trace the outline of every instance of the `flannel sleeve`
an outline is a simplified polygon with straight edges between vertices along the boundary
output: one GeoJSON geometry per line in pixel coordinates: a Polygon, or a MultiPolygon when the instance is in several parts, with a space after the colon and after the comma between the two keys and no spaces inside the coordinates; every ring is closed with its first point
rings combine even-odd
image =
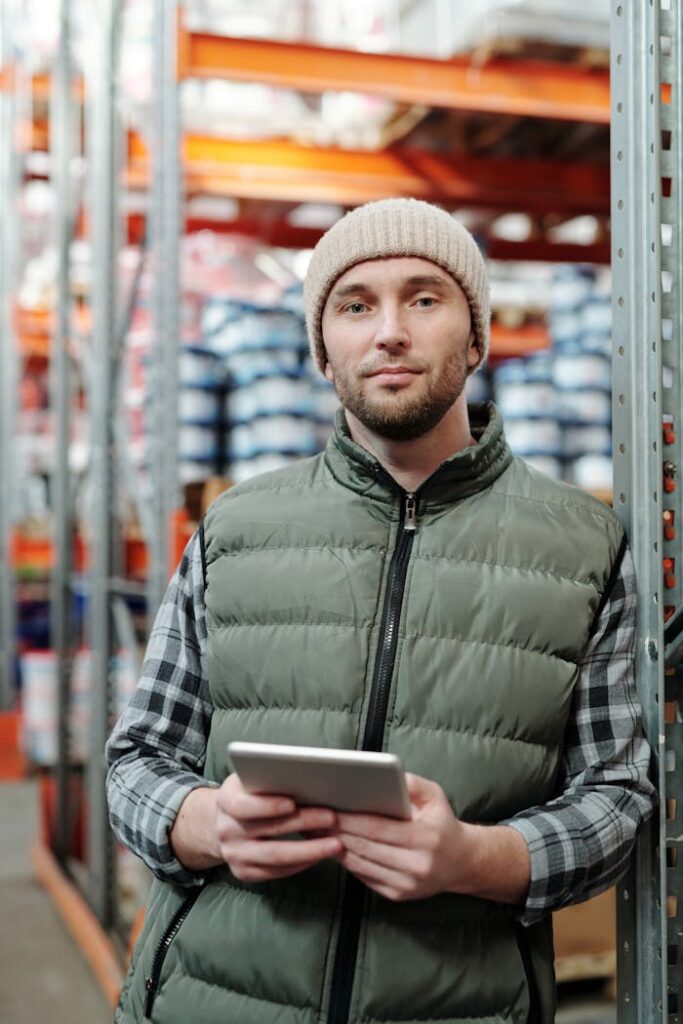
{"type": "Polygon", "coordinates": [[[657,796],[648,776],[650,750],[642,730],[641,710],[635,688],[634,659],[636,619],[636,585],[632,557],[627,549],[611,590],[580,663],[564,750],[556,798],[544,805],[531,808],[503,822],[519,831],[528,843],[531,860],[531,880],[526,902],[520,914],[521,924],[530,925],[551,911],[589,898],[608,888],[625,872],[639,825],[651,815],[657,796]]]}
{"type": "Polygon", "coordinates": [[[198,532],[189,541],[179,565],[170,582],[151,631],[138,687],[114,728],[106,746],[108,799],[111,825],[118,839],[140,857],[157,877],[183,885],[201,884],[203,877],[184,868],[171,849],[169,834],[183,800],[195,788],[211,785],[202,775],[212,711],[205,669],[206,637],[203,566],[198,532]]]}

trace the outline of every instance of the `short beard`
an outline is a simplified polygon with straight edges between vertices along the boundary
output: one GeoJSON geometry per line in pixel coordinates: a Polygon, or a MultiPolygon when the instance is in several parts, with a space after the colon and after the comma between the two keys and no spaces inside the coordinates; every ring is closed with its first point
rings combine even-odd
{"type": "Polygon", "coordinates": [[[395,394],[393,402],[388,394],[384,400],[369,399],[362,391],[362,379],[334,370],[334,386],[342,406],[356,417],[366,428],[379,436],[396,441],[409,441],[424,436],[437,425],[461,395],[465,387],[467,376],[467,369],[463,356],[459,353],[453,355],[444,366],[441,375],[430,392],[418,398],[409,398],[404,400],[400,390],[395,394]]]}

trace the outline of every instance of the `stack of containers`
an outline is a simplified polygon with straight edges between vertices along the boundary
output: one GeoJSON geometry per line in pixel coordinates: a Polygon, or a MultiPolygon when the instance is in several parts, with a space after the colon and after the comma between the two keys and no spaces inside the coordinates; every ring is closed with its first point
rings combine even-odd
{"type": "Polygon", "coordinates": [[[319,450],[318,420],[313,386],[308,361],[308,347],[304,321],[300,308],[299,288],[283,294],[279,302],[257,303],[225,296],[211,296],[204,301],[201,319],[204,346],[222,361],[227,381],[225,408],[226,434],[224,452],[227,474],[236,483],[259,473],[280,467],[319,450]]]}
{"type": "Polygon", "coordinates": [[[524,458],[538,469],[557,479],[562,478],[562,434],[557,415],[552,353],[545,351],[523,359],[506,360],[493,370],[493,380],[495,401],[505,421],[506,436],[513,452],[524,458]]]}
{"type": "MultiPolygon", "coordinates": [[[[21,668],[23,684],[22,699],[22,729],[21,744],[26,757],[35,765],[52,767],[57,761],[58,732],[57,657],[53,650],[28,650],[21,655],[21,668]]],[[[90,733],[92,658],[89,648],[80,648],[74,655],[70,686],[70,719],[69,723],[72,763],[83,764],[88,761],[88,738],[90,733]]],[[[117,718],[134,692],[137,681],[135,666],[129,652],[120,649],[113,660],[112,669],[116,690],[116,697],[113,718],[117,718]]]]}
{"type": "Polygon", "coordinates": [[[494,368],[492,373],[494,398],[505,420],[507,437],[513,451],[555,478],[560,478],[592,491],[609,492],[612,485],[611,442],[611,316],[609,272],[589,267],[567,265],[555,269],[550,286],[550,304],[547,316],[552,348],[526,358],[506,360],[494,368]]]}
{"type": "Polygon", "coordinates": [[[493,384],[491,374],[487,365],[486,365],[467,378],[466,391],[468,404],[473,404],[487,402],[493,399],[493,384]]]}
{"type": "Polygon", "coordinates": [[[214,353],[206,351],[200,344],[192,342],[185,344],[180,351],[178,369],[179,390],[178,397],[178,472],[181,483],[206,480],[211,475],[220,473],[222,467],[223,406],[224,402],[225,376],[221,361],[214,353]]]}
{"type": "Polygon", "coordinates": [[[611,442],[611,317],[609,273],[589,267],[559,267],[552,282],[549,323],[553,349],[553,378],[557,399],[557,417],[562,430],[562,449],[565,479],[589,490],[608,491],[612,485],[611,442]]]}

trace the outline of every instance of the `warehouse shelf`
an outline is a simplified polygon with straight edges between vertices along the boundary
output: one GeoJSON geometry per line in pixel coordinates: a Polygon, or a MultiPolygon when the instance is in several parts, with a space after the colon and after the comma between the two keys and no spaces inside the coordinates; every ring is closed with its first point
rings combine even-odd
{"type": "MultiPolygon", "coordinates": [[[[521,241],[512,241],[485,234],[481,241],[487,256],[493,260],[609,265],[611,258],[609,241],[581,244],[555,242],[536,237],[521,241]]],[[[202,218],[190,216],[185,219],[185,231],[189,234],[205,230],[221,234],[236,234],[256,238],[267,245],[288,249],[312,249],[324,233],[324,228],[304,227],[289,223],[283,216],[274,218],[270,213],[268,218],[242,217],[231,219],[202,218]]],[[[128,240],[130,244],[141,244],[146,232],[146,216],[140,212],[128,214],[128,240]]]]}
{"type": "MultiPolygon", "coordinates": [[[[10,557],[11,563],[19,575],[25,575],[45,577],[55,568],[56,554],[52,538],[49,534],[16,527],[11,533],[10,557]]],[[[122,568],[127,578],[134,582],[144,580],[148,570],[149,554],[143,538],[136,528],[130,527],[122,538],[122,568]]],[[[184,510],[174,517],[172,537],[173,552],[169,559],[169,567],[177,563],[191,532],[185,525],[186,519],[184,510]],[[178,559],[172,561],[178,551],[178,559]]],[[[76,532],[73,538],[73,560],[74,570],[79,573],[87,572],[91,566],[90,545],[82,532],[76,532]]]]}
{"type": "Polygon", "coordinates": [[[444,60],[384,54],[365,53],[303,44],[217,36],[183,30],[179,30],[178,78],[219,78],[247,82],[258,82],[310,92],[338,90],[368,93],[400,102],[462,110],[608,124],[610,116],[609,71],[573,67],[565,64],[505,58],[479,64],[466,57],[444,60]]]}
{"type": "MultiPolygon", "coordinates": [[[[52,76],[47,73],[31,75],[31,95],[34,100],[45,103],[50,102],[52,86],[52,76]]],[[[17,70],[11,66],[0,67],[0,91],[15,89],[18,75],[17,70]]],[[[75,101],[82,102],[85,95],[85,87],[82,79],[77,79],[72,82],[72,95],[75,101]]]]}
{"type": "MultiPolygon", "coordinates": [[[[565,63],[500,57],[481,64],[463,56],[445,60],[402,55],[369,53],[306,44],[255,39],[222,37],[207,33],[188,31],[180,24],[178,39],[178,78],[223,79],[245,82],[258,82],[306,92],[339,91],[369,93],[395,102],[466,111],[568,120],[607,125],[610,115],[609,72],[603,69],[578,68],[565,63]]],[[[52,85],[50,74],[32,75],[32,95],[37,101],[48,102],[52,85]]],[[[13,89],[16,75],[12,66],[0,68],[0,90],[13,89]]],[[[83,102],[85,90],[82,79],[72,82],[73,99],[83,102]]]]}
{"type": "MultiPolygon", "coordinates": [[[[271,245],[302,249],[314,246],[322,231],[287,223],[290,205],[320,201],[345,207],[392,195],[415,195],[441,203],[445,208],[477,207],[483,248],[491,259],[610,263],[608,241],[578,247],[552,242],[543,236],[547,226],[586,212],[606,221],[610,212],[609,167],[566,160],[454,155],[448,137],[428,141],[444,152],[408,143],[377,151],[306,146],[282,139],[252,142],[211,138],[179,128],[176,85],[190,78],[254,82],[315,93],[338,90],[369,94],[401,103],[483,116],[468,121],[504,128],[518,118],[546,119],[587,124],[604,137],[609,118],[609,77],[608,72],[511,58],[474,62],[466,58],[444,61],[243,39],[228,39],[188,31],[173,23],[168,37],[157,31],[154,44],[179,64],[174,79],[155,78],[156,104],[166,103],[167,135],[158,130],[163,119],[155,106],[149,138],[155,140],[152,154],[140,134],[129,134],[123,173],[115,179],[102,128],[115,106],[111,72],[99,61],[97,90],[109,99],[86,126],[96,142],[87,155],[99,185],[98,207],[88,209],[87,233],[93,242],[93,300],[112,322],[112,285],[116,262],[109,226],[120,216],[115,189],[149,190],[148,214],[128,214],[126,239],[150,252],[147,269],[159,278],[169,272],[159,253],[176,253],[178,234],[209,229],[248,235],[271,245]],[[511,242],[493,236],[491,222],[508,210],[530,214],[534,224],[528,242],[511,242]],[[235,218],[221,222],[194,216],[187,198],[205,195],[238,199],[235,218]],[[250,200],[267,200],[262,209],[250,200]]],[[[146,595],[148,612],[153,614],[156,591],[154,574],[167,577],[179,560],[200,512],[175,508],[179,498],[158,501],[156,485],[152,527],[141,517],[145,535],[120,523],[114,501],[103,499],[88,525],[87,544],[81,531],[74,536],[80,552],[60,569],[50,538],[17,537],[14,566],[27,568],[41,554],[43,571],[72,591],[107,594],[99,609],[87,602],[96,655],[92,678],[98,681],[91,749],[100,751],[112,695],[106,664],[116,647],[130,648],[119,622],[110,622],[111,600],[122,595],[146,595]],[[96,554],[116,548],[116,560],[96,554]],[[74,588],[74,568],[83,574],[74,588]]],[[[90,764],[88,865],[89,902],[108,934],[122,926],[114,909],[118,898],[111,834],[107,831],[100,763],[90,764]]],[[[93,481],[98,495],[112,494],[110,478],[122,439],[111,442],[112,406],[104,383],[112,378],[109,352],[93,343],[97,364],[85,398],[92,413],[93,481]]],[[[167,406],[172,410],[174,341],[179,331],[158,313],[181,300],[177,286],[146,296],[156,339],[149,369],[167,406]],[[162,368],[156,353],[166,345],[170,353],[162,368]]],[[[493,360],[526,355],[549,347],[548,331],[536,322],[514,329],[492,324],[491,353],[493,360]]],[[[22,314],[18,326],[24,356],[48,357],[56,324],[49,314],[22,314]]],[[[176,451],[168,426],[155,412],[149,418],[157,463],[164,448],[176,451]]],[[[54,85],[48,75],[33,79],[33,95],[43,114],[54,85]]],[[[80,308],[67,318],[71,331],[98,332],[80,308]]],[[[68,87],[61,88],[74,107],[83,102],[83,83],[68,87]]],[[[46,125],[35,117],[34,146],[47,146],[46,125]]],[[[61,149],[57,132],[52,139],[54,162],[46,163],[53,176],[61,149]]],[[[172,464],[164,453],[164,476],[173,481],[172,464]]],[[[70,331],[61,332],[65,340],[55,354],[66,351],[70,331]]],[[[58,837],[49,841],[63,857],[58,837]]],[[[62,776],[68,776],[66,758],[61,760],[62,776]]],[[[68,146],[70,136],[64,131],[61,146],[68,146]]],[[[62,503],[72,503],[66,486],[62,503]]],[[[109,990],[114,1002],[118,981],[109,990]]]]}
{"type": "MultiPolygon", "coordinates": [[[[400,148],[377,151],[344,150],[336,148],[309,147],[286,141],[247,141],[190,135],[183,137],[182,154],[186,193],[296,202],[327,202],[350,206],[395,195],[414,196],[448,205],[480,206],[500,210],[548,213],[608,215],[610,192],[609,168],[596,165],[550,161],[495,158],[449,157],[436,153],[400,148]]],[[[148,189],[151,175],[148,149],[141,135],[130,136],[127,181],[130,188],[148,189]]]]}

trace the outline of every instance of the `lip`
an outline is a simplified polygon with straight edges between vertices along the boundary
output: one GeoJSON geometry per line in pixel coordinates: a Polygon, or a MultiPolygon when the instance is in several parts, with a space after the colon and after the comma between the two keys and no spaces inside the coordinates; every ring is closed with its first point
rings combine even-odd
{"type": "Polygon", "coordinates": [[[397,385],[407,383],[420,374],[420,371],[400,366],[393,366],[389,367],[382,367],[368,375],[380,383],[397,385]]]}

